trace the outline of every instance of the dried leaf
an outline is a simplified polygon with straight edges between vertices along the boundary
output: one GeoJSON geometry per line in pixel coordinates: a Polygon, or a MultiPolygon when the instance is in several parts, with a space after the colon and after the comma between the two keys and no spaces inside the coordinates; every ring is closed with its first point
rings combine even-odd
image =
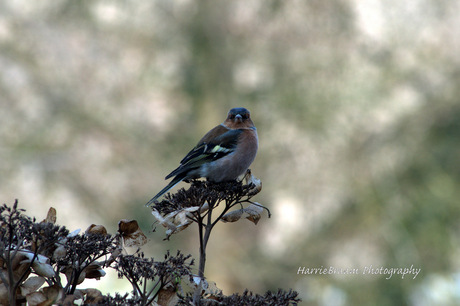
{"type": "Polygon", "coordinates": [[[50,223],[55,224],[56,222],[57,217],[56,216],[56,209],[52,207],[50,207],[48,211],[46,219],[45,219],[40,223],[50,223]]]}
{"type": "Polygon", "coordinates": [[[182,209],[183,210],[178,211],[174,217],[174,221],[173,223],[180,226],[181,225],[188,224],[192,222],[190,218],[190,217],[194,216],[190,213],[200,210],[200,207],[196,206],[192,207],[190,207],[182,209]]]}
{"type": "Polygon", "coordinates": [[[209,208],[209,203],[207,201],[201,206],[200,211],[200,213],[202,213],[206,212],[209,208]]]}
{"type": "Polygon", "coordinates": [[[106,275],[106,273],[101,267],[99,263],[93,263],[84,269],[84,270],[86,274],[86,278],[93,279],[99,279],[104,276],[106,275]]]}
{"type": "Polygon", "coordinates": [[[26,299],[28,303],[28,305],[32,306],[36,306],[42,303],[47,301],[47,299],[44,293],[42,292],[34,292],[26,296],[26,299]]]}
{"type": "Polygon", "coordinates": [[[207,279],[202,279],[198,276],[194,275],[196,276],[193,276],[193,281],[191,284],[188,280],[184,279],[184,284],[188,285],[191,289],[200,288],[201,286],[202,293],[212,296],[216,296],[222,293],[222,290],[218,288],[215,282],[206,280],[207,279]]]}
{"type": "MultiPolygon", "coordinates": [[[[195,286],[199,286],[202,280],[201,277],[194,275],[193,278],[193,285],[195,286]]],[[[206,281],[204,280],[203,280],[204,282],[206,281]]]]}
{"type": "Polygon", "coordinates": [[[136,220],[131,220],[123,219],[119,221],[118,226],[118,230],[120,234],[125,235],[129,235],[134,233],[140,229],[136,220]]]}
{"type": "Polygon", "coordinates": [[[60,288],[58,284],[54,284],[53,286],[43,288],[42,290],[46,297],[47,298],[47,302],[49,301],[52,303],[50,304],[45,304],[47,305],[51,305],[62,298],[64,294],[64,292],[62,288],[60,288]]]}
{"type": "MultiPolygon", "coordinates": [[[[38,254],[35,258],[32,264],[33,269],[38,275],[46,277],[53,277],[55,276],[55,272],[52,266],[49,264],[50,262],[49,258],[40,254],[38,254]]],[[[23,261],[22,263],[29,262],[34,258],[34,254],[30,252],[25,252],[25,253],[28,258],[28,259],[23,261]]]]}
{"type": "MultiPolygon", "coordinates": [[[[8,294],[9,293],[6,287],[3,283],[0,283],[0,305],[9,305],[8,294]]],[[[1,273],[5,273],[4,272],[2,269],[1,273]]]]}
{"type": "Polygon", "coordinates": [[[65,257],[67,253],[67,252],[64,245],[59,245],[55,250],[53,253],[53,259],[60,259],[65,257]]]}
{"type": "Polygon", "coordinates": [[[87,234],[92,234],[107,235],[107,231],[105,227],[103,225],[99,225],[91,224],[85,232],[87,234]]]}
{"type": "Polygon", "coordinates": [[[176,227],[174,223],[173,224],[174,216],[178,213],[175,211],[171,213],[170,213],[164,217],[156,210],[154,208],[152,211],[152,215],[157,219],[158,223],[167,228],[168,228],[168,231],[170,231],[174,232],[176,229],[176,227]]]}
{"type": "MultiPolygon", "coordinates": [[[[73,281],[72,278],[72,273],[73,269],[68,266],[67,268],[62,271],[66,276],[67,282],[69,282],[73,281]]],[[[78,280],[77,279],[77,284],[81,284],[85,279],[86,278],[86,274],[84,270],[80,273],[78,280]]]]}
{"type": "Polygon", "coordinates": [[[178,212],[177,213],[174,217],[173,222],[176,227],[176,229],[175,233],[181,231],[186,228],[189,227],[187,226],[193,222],[190,218],[191,216],[191,212],[194,212],[200,209],[197,205],[196,207],[194,207],[186,208],[178,212]]]}
{"type": "Polygon", "coordinates": [[[257,225],[257,224],[261,217],[261,213],[263,212],[263,208],[259,205],[261,204],[255,203],[257,204],[252,204],[248,206],[248,207],[244,209],[246,219],[247,219],[257,225]]]}
{"type": "Polygon", "coordinates": [[[81,290],[82,292],[86,294],[85,304],[100,304],[103,300],[104,298],[100,290],[90,288],[90,289],[81,290]]]}
{"type": "Polygon", "coordinates": [[[34,261],[39,261],[45,263],[49,262],[49,260],[47,257],[40,254],[35,255],[34,253],[28,250],[24,250],[22,251],[18,251],[18,255],[24,255],[25,257],[20,263],[22,264],[26,262],[30,262],[29,263],[34,259],[34,261]]]}
{"type": "Polygon", "coordinates": [[[12,259],[12,267],[13,271],[15,269],[25,261],[29,260],[28,262],[30,262],[33,256],[33,253],[29,251],[18,251],[16,255],[12,259]],[[29,256],[29,254],[32,254],[32,256],[29,256]],[[30,257],[30,260],[29,259],[30,257]]]}
{"type": "Polygon", "coordinates": [[[74,295],[75,299],[77,300],[82,299],[82,301],[84,297],[84,293],[79,289],[76,289],[73,295],[74,295]]]}
{"type": "Polygon", "coordinates": [[[31,269],[28,262],[24,263],[23,263],[16,267],[17,268],[13,270],[13,277],[15,282],[18,281],[24,274],[24,278],[27,278],[30,274],[32,270],[31,269]]]}
{"type": "Polygon", "coordinates": [[[31,277],[26,280],[20,287],[22,297],[23,296],[25,296],[31,293],[36,291],[45,283],[45,279],[42,277],[37,277],[39,276],[35,277],[31,277]]]}
{"type": "Polygon", "coordinates": [[[144,233],[141,230],[136,220],[128,220],[124,219],[119,221],[118,225],[119,227],[119,231],[123,238],[124,244],[127,247],[133,247],[131,246],[139,247],[147,243],[148,240],[144,233]]]}
{"type": "Polygon", "coordinates": [[[29,260],[29,254],[33,254],[30,252],[23,251],[19,251],[16,255],[12,260],[11,267],[12,265],[13,275],[14,281],[18,281],[21,276],[26,273],[25,278],[27,278],[31,270],[29,266],[31,260],[29,260]]]}
{"type": "Polygon", "coordinates": [[[19,250],[18,255],[23,256],[24,259],[20,262],[21,265],[25,264],[29,264],[33,259],[32,267],[37,274],[41,276],[50,277],[54,277],[55,273],[53,267],[49,264],[50,260],[45,256],[38,254],[35,256],[33,252],[27,251],[20,251],[19,250]]]}
{"type": "Polygon", "coordinates": [[[77,229],[73,231],[66,236],[69,238],[71,238],[76,236],[80,233],[81,229],[77,229]]]}
{"type": "Polygon", "coordinates": [[[152,214],[158,222],[159,223],[165,227],[169,229],[174,229],[176,228],[174,224],[170,221],[168,220],[170,219],[169,215],[171,215],[171,213],[164,217],[155,209],[152,209],[152,214]]]}
{"type": "Polygon", "coordinates": [[[262,184],[261,180],[254,176],[252,174],[250,169],[247,169],[246,173],[244,177],[244,178],[246,185],[253,185],[253,187],[249,190],[248,195],[249,196],[253,196],[259,193],[262,189],[262,184]]]}
{"type": "Polygon", "coordinates": [[[47,299],[47,300],[43,302],[38,304],[37,306],[51,306],[55,305],[55,301],[50,299],[47,299]]]}
{"type": "Polygon", "coordinates": [[[71,306],[84,304],[81,302],[75,303],[75,301],[82,300],[83,300],[84,296],[80,289],[76,289],[74,292],[74,294],[66,294],[64,298],[64,299],[59,301],[59,305],[66,306],[71,306]]]}
{"type": "Polygon", "coordinates": [[[244,217],[255,224],[257,224],[261,217],[261,213],[263,212],[263,209],[260,204],[256,203],[250,205],[246,208],[239,209],[229,212],[223,216],[221,220],[224,222],[235,222],[239,220],[244,217]]]}
{"type": "MultiPolygon", "coordinates": [[[[76,301],[83,298],[75,294],[69,294],[65,296],[64,300],[62,300],[62,305],[65,306],[71,305],[71,306],[75,305],[75,301],[76,301]]],[[[75,292],[80,292],[79,290],[75,290],[75,292]]]]}
{"type": "Polygon", "coordinates": [[[189,218],[193,215],[192,213],[201,209],[198,205],[193,207],[188,207],[180,210],[174,211],[170,213],[163,217],[156,209],[152,209],[152,214],[157,220],[160,224],[167,228],[166,235],[167,235],[166,239],[168,239],[171,235],[179,232],[183,230],[189,226],[193,221],[189,218]]]}
{"type": "Polygon", "coordinates": [[[177,305],[178,299],[177,295],[176,294],[176,288],[175,288],[170,284],[164,288],[161,289],[158,293],[158,299],[157,304],[163,306],[172,306],[177,305]]]}
{"type": "Polygon", "coordinates": [[[166,239],[169,239],[170,236],[179,232],[187,228],[191,223],[190,221],[189,223],[178,226],[176,227],[175,225],[174,227],[167,230],[166,233],[166,239]]]}
{"type": "Polygon", "coordinates": [[[256,226],[261,217],[260,215],[253,215],[251,214],[249,215],[245,218],[252,222],[253,222],[256,226]]]}
{"type": "MultiPolygon", "coordinates": [[[[117,246],[112,252],[109,259],[107,260],[106,265],[106,266],[110,266],[123,251],[122,243],[117,243],[117,246]]],[[[122,241],[122,238],[121,239],[122,241]]]]}
{"type": "Polygon", "coordinates": [[[222,294],[222,290],[218,288],[215,282],[211,281],[206,281],[206,282],[202,284],[206,284],[206,288],[203,287],[205,294],[207,294],[211,296],[217,296],[222,294]]]}
{"type": "Polygon", "coordinates": [[[221,219],[224,222],[235,222],[239,220],[242,216],[244,212],[244,209],[239,209],[232,211],[225,214],[221,219]]]}
{"type": "Polygon", "coordinates": [[[51,278],[55,276],[55,272],[53,268],[50,264],[41,262],[36,260],[33,263],[32,267],[35,272],[36,273],[41,276],[51,278]]]}

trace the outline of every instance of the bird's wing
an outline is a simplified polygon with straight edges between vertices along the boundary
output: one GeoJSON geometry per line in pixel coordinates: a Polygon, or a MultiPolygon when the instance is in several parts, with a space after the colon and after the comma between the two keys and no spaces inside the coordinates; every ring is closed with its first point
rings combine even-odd
{"type": "Polygon", "coordinates": [[[229,154],[235,150],[239,136],[242,132],[242,130],[229,130],[225,128],[225,132],[216,136],[208,137],[209,135],[214,129],[209,132],[200,141],[197,146],[190,151],[182,160],[180,166],[169,174],[165,179],[199,168],[203,164],[219,159],[229,154]]]}

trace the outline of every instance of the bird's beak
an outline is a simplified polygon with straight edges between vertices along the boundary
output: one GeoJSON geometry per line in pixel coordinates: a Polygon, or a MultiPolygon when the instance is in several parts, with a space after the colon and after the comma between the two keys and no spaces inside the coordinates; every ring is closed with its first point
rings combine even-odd
{"type": "Polygon", "coordinates": [[[238,113],[235,117],[236,121],[241,122],[242,122],[242,116],[239,114],[238,113]]]}

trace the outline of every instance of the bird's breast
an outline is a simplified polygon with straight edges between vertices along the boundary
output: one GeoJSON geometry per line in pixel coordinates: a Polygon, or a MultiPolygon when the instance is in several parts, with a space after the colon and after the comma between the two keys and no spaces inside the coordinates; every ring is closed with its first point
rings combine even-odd
{"type": "Polygon", "coordinates": [[[201,176],[215,182],[220,182],[233,180],[237,179],[240,175],[244,174],[254,160],[258,149],[258,139],[256,130],[246,130],[241,135],[236,148],[233,152],[219,159],[204,165],[201,167],[200,172],[201,176]]]}

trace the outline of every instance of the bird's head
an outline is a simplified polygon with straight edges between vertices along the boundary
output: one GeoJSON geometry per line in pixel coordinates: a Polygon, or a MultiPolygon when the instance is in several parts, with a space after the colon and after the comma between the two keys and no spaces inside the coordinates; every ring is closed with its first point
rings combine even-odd
{"type": "Polygon", "coordinates": [[[254,125],[250,117],[250,113],[247,109],[243,108],[232,108],[228,113],[227,118],[224,123],[226,126],[232,129],[250,128],[254,127],[254,125]]]}

